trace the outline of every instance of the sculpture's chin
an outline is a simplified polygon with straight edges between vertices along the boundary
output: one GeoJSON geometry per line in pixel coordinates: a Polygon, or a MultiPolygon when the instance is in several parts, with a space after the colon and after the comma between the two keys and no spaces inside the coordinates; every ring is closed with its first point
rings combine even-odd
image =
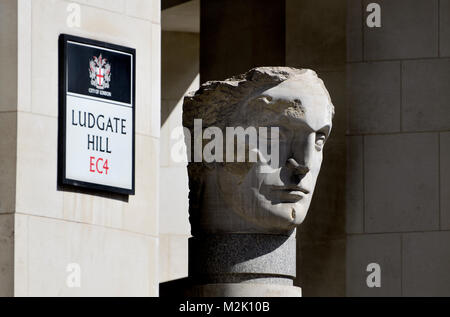
{"type": "Polygon", "coordinates": [[[308,209],[300,204],[278,204],[267,206],[265,206],[270,208],[263,208],[259,217],[266,227],[274,229],[283,230],[291,230],[301,224],[305,218],[308,209]]]}
{"type": "MultiPolygon", "coordinates": [[[[290,232],[302,223],[306,216],[308,208],[300,204],[272,204],[268,201],[260,202],[251,205],[245,204],[246,209],[238,208],[233,208],[234,212],[238,214],[242,219],[250,224],[262,233],[286,234],[290,232]]],[[[235,205],[234,207],[239,207],[235,205]]]]}
{"type": "Polygon", "coordinates": [[[294,222],[297,226],[303,223],[304,220],[307,214],[308,208],[305,209],[303,206],[296,206],[292,207],[292,212],[294,215],[295,216],[293,220],[294,222]]]}

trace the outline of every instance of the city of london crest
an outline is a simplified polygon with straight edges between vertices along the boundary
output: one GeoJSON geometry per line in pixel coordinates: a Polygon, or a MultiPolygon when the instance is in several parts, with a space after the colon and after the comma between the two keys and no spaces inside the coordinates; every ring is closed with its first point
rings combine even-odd
{"type": "Polygon", "coordinates": [[[110,88],[111,74],[111,64],[107,63],[107,59],[102,57],[101,53],[99,57],[94,56],[89,62],[89,72],[91,81],[91,85],[95,86],[96,88],[101,90],[110,88]]]}

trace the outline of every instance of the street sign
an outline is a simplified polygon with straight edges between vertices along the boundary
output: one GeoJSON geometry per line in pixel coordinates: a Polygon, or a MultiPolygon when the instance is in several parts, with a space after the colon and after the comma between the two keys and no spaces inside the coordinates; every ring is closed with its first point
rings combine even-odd
{"type": "Polygon", "coordinates": [[[60,184],[131,195],[135,193],[135,50],[130,48],[69,35],[61,34],[59,41],[59,150],[58,168],[60,184]]]}

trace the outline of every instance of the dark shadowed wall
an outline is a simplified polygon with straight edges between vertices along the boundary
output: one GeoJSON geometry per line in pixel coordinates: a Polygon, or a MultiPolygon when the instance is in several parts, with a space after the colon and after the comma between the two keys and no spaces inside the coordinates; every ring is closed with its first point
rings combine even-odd
{"type": "Polygon", "coordinates": [[[285,2],[270,0],[216,0],[212,1],[201,0],[200,45],[200,74],[201,82],[212,80],[221,80],[245,72],[253,67],[262,66],[279,66],[285,64],[285,2]]]}
{"type": "Polygon", "coordinates": [[[381,7],[381,28],[368,28],[365,22],[367,16],[366,7],[372,1],[350,0],[348,4],[348,94],[349,100],[348,145],[347,232],[347,296],[450,296],[450,290],[450,112],[450,0],[376,0],[381,7]],[[368,263],[379,263],[381,270],[381,288],[368,288],[366,282],[368,263]]]}

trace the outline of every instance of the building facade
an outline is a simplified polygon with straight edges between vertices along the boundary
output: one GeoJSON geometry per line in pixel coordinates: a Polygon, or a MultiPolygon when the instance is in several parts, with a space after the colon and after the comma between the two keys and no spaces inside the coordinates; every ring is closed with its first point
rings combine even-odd
{"type": "Polygon", "coordinates": [[[173,131],[182,124],[182,104],[184,95],[208,80],[222,80],[258,66],[288,66],[314,69],[324,81],[336,108],[332,135],[326,146],[322,168],[308,216],[297,234],[297,284],[305,296],[450,296],[450,164],[450,0],[161,0],[0,0],[0,296],[159,296],[159,284],[183,278],[188,274],[188,239],[190,235],[188,208],[188,182],[186,164],[174,161],[171,152],[174,144],[173,131]],[[58,37],[64,33],[130,47],[136,49],[136,194],[127,196],[89,190],[60,188],[57,181],[58,135],[58,37]],[[378,270],[381,285],[372,285],[368,279],[378,270]]]}

